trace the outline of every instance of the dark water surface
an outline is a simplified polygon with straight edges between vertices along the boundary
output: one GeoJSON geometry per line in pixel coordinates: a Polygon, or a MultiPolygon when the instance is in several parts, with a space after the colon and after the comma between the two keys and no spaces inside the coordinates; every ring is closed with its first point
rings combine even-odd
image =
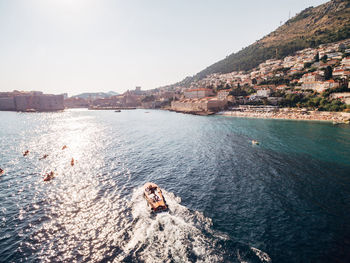
{"type": "Polygon", "coordinates": [[[317,122],[245,119],[218,116],[202,117],[159,111],[134,110],[121,112],[105,111],[72,110],[59,113],[43,113],[27,114],[11,112],[0,112],[0,167],[6,170],[0,179],[0,262],[196,262],[350,262],[350,127],[317,122]],[[142,195],[142,185],[148,181],[153,181],[162,187],[171,212],[151,216],[142,195]],[[43,182],[42,174],[52,170],[58,174],[51,182],[43,182]],[[251,139],[261,141],[260,145],[252,146],[251,139]],[[27,158],[21,155],[27,149],[31,150],[27,158]],[[45,154],[50,154],[46,160],[38,161],[45,154]],[[72,157],[76,160],[73,167],[69,164],[72,157]],[[66,150],[61,150],[63,145],[69,146],[66,150]]]}

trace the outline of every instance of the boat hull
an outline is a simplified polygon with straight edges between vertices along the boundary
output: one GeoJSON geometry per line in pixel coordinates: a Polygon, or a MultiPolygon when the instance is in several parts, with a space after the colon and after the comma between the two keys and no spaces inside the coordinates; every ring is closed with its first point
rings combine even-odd
{"type": "Polygon", "coordinates": [[[144,196],[148,204],[151,208],[152,213],[153,212],[158,212],[167,211],[168,209],[166,202],[161,190],[156,184],[152,183],[146,183],[144,186],[144,196]]]}

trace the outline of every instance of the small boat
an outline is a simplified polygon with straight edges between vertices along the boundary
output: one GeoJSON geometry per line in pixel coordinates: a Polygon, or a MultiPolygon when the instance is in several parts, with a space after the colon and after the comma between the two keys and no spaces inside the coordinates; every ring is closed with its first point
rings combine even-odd
{"type": "Polygon", "coordinates": [[[161,190],[156,184],[149,182],[144,185],[144,196],[148,204],[149,205],[150,205],[152,213],[153,212],[159,212],[168,210],[168,206],[167,205],[164,197],[161,190]]]}
{"type": "Polygon", "coordinates": [[[252,140],[252,144],[255,145],[259,145],[259,142],[256,140],[252,140]]]}
{"type": "Polygon", "coordinates": [[[25,112],[30,113],[38,112],[37,111],[37,110],[30,108],[32,109],[26,109],[25,112]]]}
{"type": "Polygon", "coordinates": [[[0,176],[4,174],[4,170],[0,168],[0,176]]]}
{"type": "Polygon", "coordinates": [[[115,110],[115,112],[121,112],[121,110],[115,110]]]}
{"type": "Polygon", "coordinates": [[[23,156],[27,156],[29,154],[29,150],[26,150],[23,154],[23,156]]]}
{"type": "Polygon", "coordinates": [[[45,181],[49,181],[53,179],[54,177],[54,172],[50,171],[52,172],[48,173],[45,175],[43,180],[45,181]]]}

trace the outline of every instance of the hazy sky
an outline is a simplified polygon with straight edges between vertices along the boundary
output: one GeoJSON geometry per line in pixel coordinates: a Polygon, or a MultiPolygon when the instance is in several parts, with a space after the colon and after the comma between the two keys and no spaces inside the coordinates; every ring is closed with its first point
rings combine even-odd
{"type": "Polygon", "coordinates": [[[292,16],[309,6],[316,6],[328,1],[322,0],[250,0],[244,1],[234,0],[77,0],[0,0],[0,91],[19,90],[39,90],[49,93],[60,93],[67,92],[72,95],[82,92],[105,91],[112,91],[122,92],[140,85],[145,90],[176,82],[196,73],[233,52],[237,51],[262,37],[278,27],[281,21],[286,22],[291,11],[292,16]]]}

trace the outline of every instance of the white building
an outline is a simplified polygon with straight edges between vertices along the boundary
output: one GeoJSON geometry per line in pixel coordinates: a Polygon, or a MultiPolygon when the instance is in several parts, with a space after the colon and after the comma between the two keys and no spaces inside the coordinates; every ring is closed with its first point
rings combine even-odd
{"type": "Polygon", "coordinates": [[[262,89],[257,90],[257,96],[262,97],[269,97],[271,93],[271,90],[266,88],[262,89]]]}
{"type": "Polygon", "coordinates": [[[319,74],[315,72],[311,72],[313,73],[308,73],[303,75],[302,78],[300,78],[299,82],[304,83],[312,82],[316,81],[320,81],[323,80],[323,77],[319,74]]]}

